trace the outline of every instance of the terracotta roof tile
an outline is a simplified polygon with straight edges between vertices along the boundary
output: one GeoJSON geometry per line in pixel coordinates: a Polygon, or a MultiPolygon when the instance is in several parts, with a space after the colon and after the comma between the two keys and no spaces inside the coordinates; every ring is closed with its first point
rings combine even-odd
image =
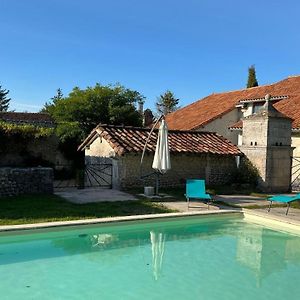
{"type": "MultiPolygon", "coordinates": [[[[292,124],[292,128],[295,129],[299,129],[300,127],[300,91],[299,94],[290,94],[288,98],[284,100],[278,102],[274,104],[274,107],[280,112],[286,116],[287,116],[293,120],[292,124]]],[[[230,129],[242,129],[243,125],[243,124],[242,120],[239,120],[239,121],[229,126],[230,129]]]]}
{"type": "Polygon", "coordinates": [[[11,123],[20,124],[29,124],[42,126],[45,125],[50,126],[54,126],[54,122],[50,115],[43,113],[33,113],[13,112],[0,112],[0,121],[3,121],[11,123]]]}
{"type": "Polygon", "coordinates": [[[166,120],[170,129],[183,130],[193,130],[205,125],[210,122],[220,117],[233,110],[240,100],[247,99],[261,98],[268,94],[275,96],[278,95],[284,95],[289,97],[279,101],[273,106],[281,112],[294,120],[293,124],[293,128],[297,128],[300,127],[300,76],[293,76],[273,84],[246,89],[215,94],[210,95],[176,111],[167,115],[166,120]]]}
{"type": "Polygon", "coordinates": [[[242,120],[240,120],[235,123],[229,126],[230,129],[242,129],[243,128],[243,124],[242,120]]]}
{"type": "MultiPolygon", "coordinates": [[[[187,131],[169,130],[169,145],[171,153],[190,153],[196,154],[207,153],[225,155],[241,155],[241,153],[237,146],[233,145],[230,141],[215,133],[209,132],[187,131]]],[[[118,155],[122,155],[129,152],[136,153],[140,153],[143,151],[145,143],[151,130],[146,128],[111,126],[113,125],[98,125],[78,148],[78,150],[82,150],[93,142],[96,135],[100,136],[106,140],[118,155]]],[[[155,150],[157,139],[157,134],[158,130],[154,130],[148,142],[146,152],[154,152],[155,150]]]]}

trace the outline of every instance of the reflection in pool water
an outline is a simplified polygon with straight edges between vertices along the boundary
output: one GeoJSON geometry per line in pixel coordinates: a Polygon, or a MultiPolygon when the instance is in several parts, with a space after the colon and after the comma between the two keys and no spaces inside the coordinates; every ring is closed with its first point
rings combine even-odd
{"type": "Polygon", "coordinates": [[[281,298],[296,299],[300,292],[297,278],[300,278],[300,237],[270,230],[261,226],[245,223],[241,218],[231,217],[222,218],[193,218],[135,223],[106,226],[96,226],[63,230],[51,232],[28,233],[23,235],[2,235],[0,239],[0,293],[11,299],[37,299],[41,297],[45,299],[94,299],[101,294],[101,299],[254,299],[281,298]],[[15,288],[11,289],[12,283],[15,288]]]}

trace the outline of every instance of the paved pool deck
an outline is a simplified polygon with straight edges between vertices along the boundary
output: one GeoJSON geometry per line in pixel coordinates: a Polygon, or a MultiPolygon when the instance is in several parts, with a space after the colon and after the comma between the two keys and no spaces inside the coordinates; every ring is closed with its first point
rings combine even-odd
{"type": "Polygon", "coordinates": [[[61,189],[55,189],[54,194],[64,198],[68,201],[73,203],[80,204],[100,202],[126,201],[137,200],[135,196],[118,190],[105,188],[88,188],[84,189],[70,188],[65,188],[61,189]]]}
{"type": "Polygon", "coordinates": [[[263,216],[267,217],[276,218],[287,222],[291,221],[300,222],[300,209],[290,208],[287,216],[286,213],[286,207],[279,207],[273,206],[269,213],[267,206],[269,205],[269,201],[264,198],[252,196],[238,195],[219,195],[214,197],[214,200],[223,202],[229,206],[218,204],[213,204],[208,207],[206,203],[200,202],[191,202],[189,209],[186,201],[170,202],[166,202],[162,201],[161,204],[171,209],[176,210],[180,212],[207,211],[212,210],[232,210],[239,211],[256,212],[263,216]],[[248,209],[246,207],[255,206],[259,207],[254,209],[248,209]]]}

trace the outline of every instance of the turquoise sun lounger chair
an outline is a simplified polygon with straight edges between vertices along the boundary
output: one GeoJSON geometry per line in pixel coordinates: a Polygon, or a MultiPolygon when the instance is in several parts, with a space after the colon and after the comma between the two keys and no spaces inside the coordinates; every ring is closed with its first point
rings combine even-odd
{"type": "Polygon", "coordinates": [[[268,213],[271,209],[272,203],[275,202],[286,203],[287,205],[286,215],[287,215],[290,207],[290,204],[295,201],[299,201],[300,199],[300,193],[298,193],[298,194],[294,196],[278,195],[273,196],[267,199],[271,202],[270,203],[268,211],[268,213]]]}
{"type": "Polygon", "coordinates": [[[188,207],[189,208],[190,199],[191,200],[195,199],[200,200],[207,200],[208,207],[209,209],[209,203],[212,199],[210,195],[206,193],[205,185],[205,181],[200,179],[187,179],[186,184],[186,193],[185,195],[187,199],[188,207]]]}

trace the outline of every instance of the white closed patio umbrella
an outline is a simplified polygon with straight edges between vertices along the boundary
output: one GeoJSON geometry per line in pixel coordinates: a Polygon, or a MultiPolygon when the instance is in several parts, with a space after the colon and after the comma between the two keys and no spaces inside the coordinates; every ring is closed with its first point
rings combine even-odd
{"type": "Polygon", "coordinates": [[[168,130],[167,125],[163,117],[158,132],[158,136],[154,158],[152,165],[152,168],[156,170],[157,172],[156,194],[158,194],[158,188],[159,174],[164,174],[169,170],[171,169],[171,165],[169,148],[168,137],[168,130]]]}
{"type": "Polygon", "coordinates": [[[165,174],[171,167],[170,156],[168,140],[168,129],[166,123],[164,119],[162,119],[160,127],[159,126],[158,137],[156,147],[152,168],[158,171],[162,174],[165,174]]]}

